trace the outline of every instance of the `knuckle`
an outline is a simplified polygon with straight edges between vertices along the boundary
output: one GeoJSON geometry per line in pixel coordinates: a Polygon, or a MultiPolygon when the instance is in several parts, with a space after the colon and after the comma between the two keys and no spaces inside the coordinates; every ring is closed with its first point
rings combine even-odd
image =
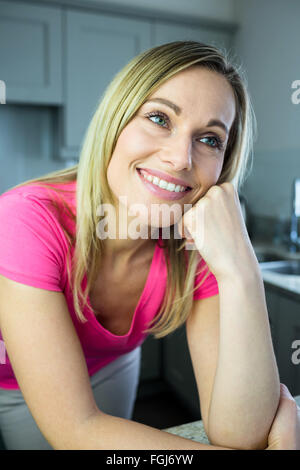
{"type": "Polygon", "coordinates": [[[214,197],[219,197],[222,193],[223,192],[221,187],[216,185],[214,186],[212,186],[209,191],[209,196],[214,197]]]}
{"type": "Polygon", "coordinates": [[[297,404],[293,397],[284,397],[284,402],[285,400],[286,404],[288,407],[294,414],[296,417],[297,411],[297,404]]]}
{"type": "Polygon", "coordinates": [[[199,201],[196,209],[198,214],[201,210],[204,210],[209,206],[210,202],[208,198],[206,197],[204,198],[203,198],[199,201]]]}
{"type": "Polygon", "coordinates": [[[235,189],[233,184],[230,182],[225,182],[222,184],[224,188],[231,190],[234,190],[235,189]]]}
{"type": "Polygon", "coordinates": [[[236,189],[234,185],[230,182],[226,182],[224,183],[223,184],[223,189],[227,192],[231,194],[236,193],[236,189]]]}
{"type": "Polygon", "coordinates": [[[291,401],[291,405],[292,409],[295,411],[296,415],[298,410],[297,402],[293,399],[295,398],[291,398],[290,401],[291,401]]]}

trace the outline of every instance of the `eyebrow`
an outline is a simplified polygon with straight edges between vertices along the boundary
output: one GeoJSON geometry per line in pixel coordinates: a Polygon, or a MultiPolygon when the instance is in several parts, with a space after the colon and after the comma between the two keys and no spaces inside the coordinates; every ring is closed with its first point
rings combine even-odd
{"type": "MultiPolygon", "coordinates": [[[[161,98],[157,97],[146,101],[145,103],[152,102],[156,102],[164,104],[169,107],[174,111],[176,115],[180,115],[182,111],[182,110],[179,106],[168,100],[164,98],[161,98]]],[[[206,127],[212,127],[216,126],[222,128],[228,135],[228,129],[226,125],[221,121],[217,119],[212,119],[207,123],[206,127]]]]}

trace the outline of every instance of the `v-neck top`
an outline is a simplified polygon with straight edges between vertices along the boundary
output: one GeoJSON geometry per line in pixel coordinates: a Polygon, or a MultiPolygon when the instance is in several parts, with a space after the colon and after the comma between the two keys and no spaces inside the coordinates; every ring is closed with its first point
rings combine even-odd
{"type": "MultiPolygon", "coordinates": [[[[73,291],[68,279],[66,265],[68,244],[61,223],[75,234],[76,230],[75,224],[64,211],[57,213],[57,209],[51,204],[51,196],[56,197],[53,190],[33,184],[12,189],[0,195],[0,274],[17,282],[31,286],[48,290],[62,292],[65,296],[71,318],[80,341],[90,376],[123,354],[127,353],[142,344],[148,335],[144,331],[160,309],[165,292],[167,280],[167,269],[163,250],[160,243],[156,243],[146,283],[136,306],[129,331],[124,335],[115,335],[100,324],[95,315],[88,296],[83,312],[87,321],[83,324],[76,316],[73,299],[73,291]]],[[[0,357],[0,388],[11,389],[20,389],[6,351],[3,355],[3,338],[0,331],[0,343],[2,353],[0,357]]],[[[218,285],[215,277],[211,272],[200,287],[194,293],[194,300],[218,294],[218,285]]],[[[76,211],[76,181],[74,182],[54,185],[69,192],[62,194],[66,202],[76,211]]],[[[205,270],[195,277],[195,286],[206,273],[205,270]]],[[[85,274],[81,286],[84,292],[87,284],[87,276],[85,274]]],[[[202,258],[199,267],[206,265],[202,258]]],[[[71,259],[75,248],[71,248],[71,259]]]]}

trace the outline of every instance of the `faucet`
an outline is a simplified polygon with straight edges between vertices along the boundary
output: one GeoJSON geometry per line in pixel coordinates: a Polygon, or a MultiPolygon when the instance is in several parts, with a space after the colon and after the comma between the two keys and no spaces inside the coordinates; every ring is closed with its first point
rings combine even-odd
{"type": "Polygon", "coordinates": [[[300,238],[298,232],[298,218],[300,215],[300,178],[295,178],[293,182],[292,191],[292,205],[291,222],[289,238],[289,252],[296,252],[300,247],[300,238]]]}

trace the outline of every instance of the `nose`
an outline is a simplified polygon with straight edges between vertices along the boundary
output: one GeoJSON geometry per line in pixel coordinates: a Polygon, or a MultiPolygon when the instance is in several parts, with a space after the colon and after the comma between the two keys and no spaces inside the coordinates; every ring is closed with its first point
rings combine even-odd
{"type": "Polygon", "coordinates": [[[187,171],[191,170],[192,166],[192,140],[188,137],[183,137],[182,135],[175,138],[173,137],[168,143],[161,153],[161,160],[169,165],[173,170],[178,171],[187,170],[187,171]]]}

